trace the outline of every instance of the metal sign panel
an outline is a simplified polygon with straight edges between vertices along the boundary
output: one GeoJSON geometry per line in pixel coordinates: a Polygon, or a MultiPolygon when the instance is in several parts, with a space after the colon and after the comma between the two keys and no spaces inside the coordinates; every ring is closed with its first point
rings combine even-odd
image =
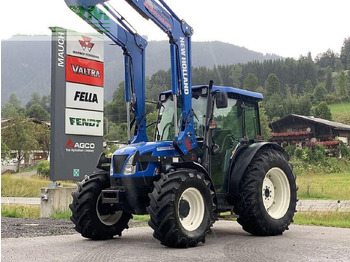
{"type": "Polygon", "coordinates": [[[104,44],[103,39],[96,37],[83,35],[78,33],[72,33],[67,36],[67,40],[70,44],[67,47],[67,55],[83,58],[96,61],[103,62],[104,60],[104,44]]]}
{"type": "Polygon", "coordinates": [[[85,176],[97,171],[96,164],[103,147],[103,41],[95,37],[81,36],[83,35],[61,28],[51,28],[52,32],[52,54],[51,121],[50,175],[51,180],[82,180],[85,176]]]}
{"type": "Polygon", "coordinates": [[[73,108],[98,111],[103,111],[103,88],[99,87],[78,84],[72,83],[66,83],[66,107],[73,108]]]}
{"type": "Polygon", "coordinates": [[[71,56],[66,56],[66,82],[72,82],[91,85],[103,87],[104,80],[103,77],[103,63],[82,58],[75,57],[71,56]]]}
{"type": "Polygon", "coordinates": [[[67,108],[65,115],[65,133],[68,134],[84,135],[93,136],[103,136],[103,112],[99,112],[83,110],[71,109],[67,108]]]}
{"type": "Polygon", "coordinates": [[[66,82],[66,107],[73,108],[98,111],[103,111],[103,104],[104,100],[103,93],[104,95],[103,88],[99,87],[66,82]]]}

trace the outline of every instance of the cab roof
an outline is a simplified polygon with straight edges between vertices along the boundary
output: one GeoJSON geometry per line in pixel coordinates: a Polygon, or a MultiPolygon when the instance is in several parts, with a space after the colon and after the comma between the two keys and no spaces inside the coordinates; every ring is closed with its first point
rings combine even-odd
{"type": "MultiPolygon", "coordinates": [[[[218,92],[229,93],[247,97],[249,98],[253,98],[257,100],[261,100],[263,99],[263,95],[260,93],[249,91],[233,87],[221,86],[219,86],[213,85],[212,90],[212,92],[218,92]]],[[[192,90],[194,91],[201,88],[208,87],[207,85],[195,85],[197,86],[192,86],[192,90]]],[[[170,94],[172,90],[168,90],[161,93],[162,94],[170,94]]]]}

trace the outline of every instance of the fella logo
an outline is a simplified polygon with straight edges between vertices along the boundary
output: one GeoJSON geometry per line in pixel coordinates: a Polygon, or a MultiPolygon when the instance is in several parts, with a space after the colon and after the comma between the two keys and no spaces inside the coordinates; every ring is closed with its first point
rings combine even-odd
{"type": "Polygon", "coordinates": [[[87,49],[90,52],[91,51],[95,44],[91,42],[92,38],[86,36],[82,36],[83,40],[78,40],[81,46],[84,51],[87,49]]]}

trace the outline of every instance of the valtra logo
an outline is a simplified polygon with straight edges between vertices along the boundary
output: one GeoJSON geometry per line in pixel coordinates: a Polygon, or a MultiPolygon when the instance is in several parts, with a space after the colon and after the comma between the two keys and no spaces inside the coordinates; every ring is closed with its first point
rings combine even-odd
{"type": "Polygon", "coordinates": [[[92,38],[86,36],[82,36],[83,40],[78,40],[81,46],[84,51],[87,49],[90,52],[91,51],[95,44],[91,42],[92,38]]]}
{"type": "Polygon", "coordinates": [[[103,63],[101,62],[91,60],[72,56],[67,55],[66,58],[66,81],[69,82],[84,84],[103,87],[103,81],[104,72],[103,63]]]}

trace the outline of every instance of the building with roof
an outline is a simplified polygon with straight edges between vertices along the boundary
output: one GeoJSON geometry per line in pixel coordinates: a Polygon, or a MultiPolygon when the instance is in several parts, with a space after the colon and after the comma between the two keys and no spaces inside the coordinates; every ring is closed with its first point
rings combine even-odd
{"type": "Polygon", "coordinates": [[[308,143],[312,143],[321,144],[329,147],[338,145],[340,141],[349,146],[350,144],[350,126],[340,123],[310,116],[306,116],[291,114],[269,124],[269,126],[272,130],[272,135],[271,140],[280,144],[289,144],[287,145],[295,144],[304,147],[308,143]]]}

